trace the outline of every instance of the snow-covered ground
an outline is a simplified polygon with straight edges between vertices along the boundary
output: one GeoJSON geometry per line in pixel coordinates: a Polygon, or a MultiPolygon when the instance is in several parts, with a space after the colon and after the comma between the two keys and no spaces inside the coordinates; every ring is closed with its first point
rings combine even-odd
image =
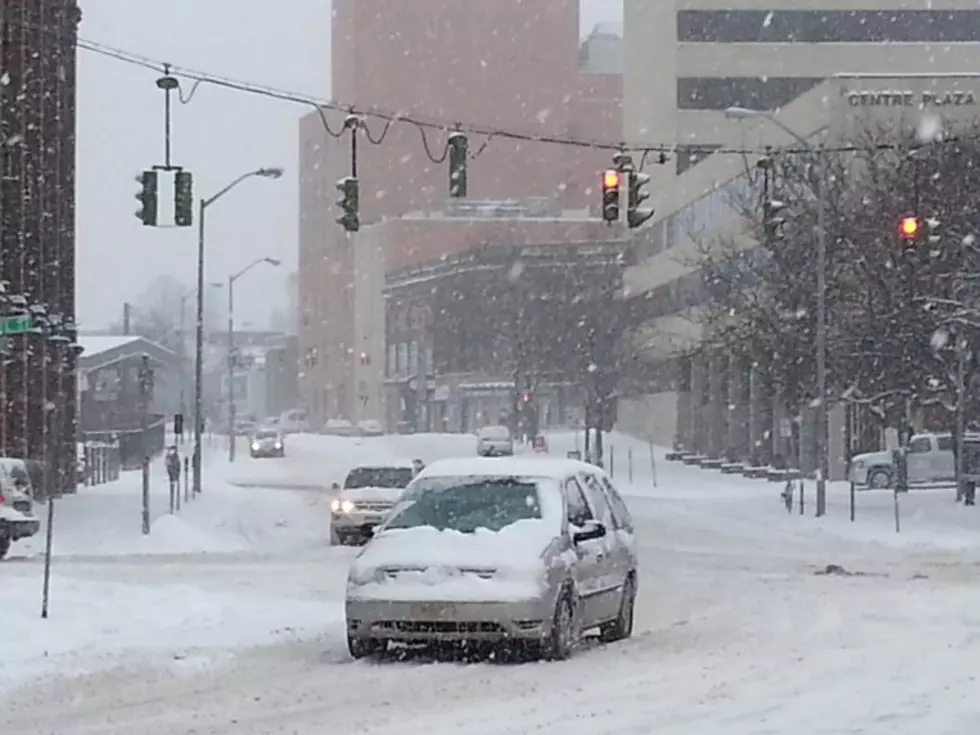
{"type": "MultiPolygon", "coordinates": [[[[655,448],[656,484],[647,444],[615,434],[606,443],[615,449],[615,478],[636,516],[642,566],[635,638],[609,647],[586,646],[570,662],[526,665],[431,663],[424,660],[349,663],[341,619],[344,576],[353,551],[326,546],[327,488],[356,463],[389,457],[435,459],[474,453],[474,437],[420,435],[369,439],[290,436],[285,460],[209,460],[204,493],[175,517],[166,517],[165,495],[154,496],[154,529],[148,541],[139,534],[139,477],[63,500],[57,507],[51,619],[40,621],[41,543],[15,546],[15,558],[0,565],[0,690],[0,733],[200,733],[344,732],[385,735],[459,731],[477,735],[536,732],[544,735],[837,733],[973,735],[980,727],[972,674],[980,622],[980,518],[954,502],[949,491],[914,491],[901,499],[901,533],[895,533],[891,493],[860,492],[855,523],[848,521],[847,486],[832,485],[827,518],[814,519],[810,483],[805,516],[787,514],[779,499],[780,486],[668,463],[655,448]],[[839,564],[855,575],[816,575],[829,564],[839,564]]],[[[569,433],[549,436],[552,455],[576,448],[576,437],[569,433]]]]}

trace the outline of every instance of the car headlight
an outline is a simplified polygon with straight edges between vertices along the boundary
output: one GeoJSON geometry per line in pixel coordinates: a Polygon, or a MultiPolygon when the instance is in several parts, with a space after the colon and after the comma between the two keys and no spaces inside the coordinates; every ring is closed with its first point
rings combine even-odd
{"type": "Polygon", "coordinates": [[[386,578],[386,574],[382,569],[369,567],[363,568],[353,567],[348,576],[348,586],[361,586],[374,583],[380,584],[384,582],[386,578]]]}
{"type": "Polygon", "coordinates": [[[251,447],[253,451],[257,451],[260,449],[260,445],[256,442],[252,444],[251,447]]]}
{"type": "Polygon", "coordinates": [[[353,512],[356,506],[352,501],[335,499],[331,501],[331,510],[336,513],[345,513],[345,514],[353,512]]]}

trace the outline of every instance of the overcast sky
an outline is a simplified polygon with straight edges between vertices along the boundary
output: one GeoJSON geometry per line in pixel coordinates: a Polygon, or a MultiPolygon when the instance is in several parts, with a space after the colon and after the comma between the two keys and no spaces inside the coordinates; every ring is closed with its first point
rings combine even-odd
{"type": "MultiPolygon", "coordinates": [[[[78,316],[82,329],[96,330],[119,318],[123,301],[135,299],[156,274],[168,273],[194,285],[197,229],[145,229],[136,217],[137,173],[163,161],[163,98],[152,72],[79,50],[78,109],[78,316]]],[[[173,162],[195,172],[195,196],[209,196],[241,173],[263,166],[283,166],[289,170],[283,180],[251,180],[208,211],[207,280],[224,281],[229,273],[260,257],[282,258],[283,268],[257,268],[236,288],[236,317],[263,327],[270,311],[284,303],[285,276],[295,267],[297,246],[297,120],[307,110],[287,103],[203,86],[188,105],[175,106],[173,162]]],[[[182,66],[328,98],[330,0],[81,0],[83,15],[81,37],[182,66]]],[[[583,0],[582,28],[621,17],[621,0],[583,0]]]]}

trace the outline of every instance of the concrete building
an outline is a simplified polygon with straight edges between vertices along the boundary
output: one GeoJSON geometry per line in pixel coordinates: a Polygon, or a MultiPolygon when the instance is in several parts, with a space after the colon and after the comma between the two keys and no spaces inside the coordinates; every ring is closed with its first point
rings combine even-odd
{"type": "MultiPolygon", "coordinates": [[[[601,30],[580,45],[578,0],[500,0],[490,3],[479,0],[414,0],[411,4],[380,0],[335,0],[332,28],[333,98],[361,110],[390,110],[428,120],[450,121],[535,135],[607,140],[618,136],[620,85],[614,39],[601,30]]],[[[384,312],[380,302],[368,304],[368,292],[357,293],[355,273],[363,274],[364,287],[376,293],[385,269],[372,225],[412,213],[442,211],[448,197],[448,165],[440,160],[447,140],[443,133],[397,122],[386,131],[383,121],[367,118],[371,137],[384,143],[372,146],[362,134],[358,154],[362,232],[350,237],[336,224],[336,181],[350,172],[350,136],[330,137],[317,111],[300,120],[301,179],[298,322],[303,399],[315,422],[331,417],[382,416],[381,396],[362,380],[380,377],[379,345],[365,351],[365,339],[377,339],[383,328],[359,329],[355,316],[370,321],[384,312]]],[[[550,211],[589,210],[598,195],[598,172],[608,164],[609,156],[593,150],[473,136],[470,143],[474,156],[469,165],[469,196],[483,200],[542,200],[550,211]]],[[[436,226],[416,254],[421,260],[459,249],[452,228],[436,226]]],[[[343,113],[325,116],[334,133],[341,127],[343,113]]]]}
{"type": "MultiPolygon", "coordinates": [[[[763,420],[747,368],[727,365],[725,355],[708,355],[692,363],[676,359],[700,343],[698,253],[704,238],[718,233],[740,236],[741,224],[731,197],[749,194],[745,157],[725,151],[799,144],[770,120],[734,121],[725,116],[726,107],[762,109],[809,141],[845,140],[870,119],[887,119],[907,126],[924,113],[941,113],[944,118],[976,117],[980,78],[948,76],[975,69],[980,61],[980,10],[968,0],[950,0],[928,6],[908,0],[811,1],[779,7],[754,0],[677,0],[653,3],[642,0],[625,0],[624,138],[632,143],[661,147],[670,153],[668,164],[648,170],[658,219],[636,237],[642,261],[628,275],[627,286],[633,295],[646,294],[653,317],[636,337],[637,348],[649,364],[652,388],[646,395],[621,403],[620,423],[665,445],[678,440],[716,457],[737,445],[740,452],[771,430],[776,445],[784,438],[789,419],[771,406],[763,420]]],[[[846,416],[837,408],[831,419],[831,473],[840,477],[846,457],[846,416]]]]}

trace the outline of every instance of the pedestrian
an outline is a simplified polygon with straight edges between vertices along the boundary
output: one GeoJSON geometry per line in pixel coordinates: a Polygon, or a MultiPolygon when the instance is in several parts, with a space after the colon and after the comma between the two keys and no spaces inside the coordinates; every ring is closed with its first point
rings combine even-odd
{"type": "Polygon", "coordinates": [[[170,485],[171,498],[175,492],[179,492],[179,485],[181,474],[181,461],[178,450],[177,445],[172,445],[168,450],[166,460],[166,467],[170,485]]]}

